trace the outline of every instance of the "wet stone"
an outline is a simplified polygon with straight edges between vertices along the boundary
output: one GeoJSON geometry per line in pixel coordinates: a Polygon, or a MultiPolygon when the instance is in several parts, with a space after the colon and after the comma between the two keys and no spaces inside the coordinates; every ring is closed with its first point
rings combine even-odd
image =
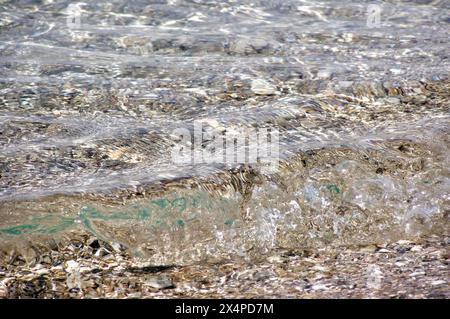
{"type": "Polygon", "coordinates": [[[172,281],[168,278],[163,276],[154,276],[156,277],[152,277],[148,278],[145,282],[145,285],[149,286],[156,289],[168,289],[175,288],[175,286],[172,281]]]}
{"type": "Polygon", "coordinates": [[[246,54],[244,55],[263,53],[267,52],[271,49],[271,45],[266,40],[258,38],[239,38],[230,40],[228,46],[229,53],[246,54]]]}
{"type": "Polygon", "coordinates": [[[273,85],[267,81],[262,79],[253,79],[251,83],[251,91],[258,95],[272,95],[277,93],[277,88],[273,85]]]}

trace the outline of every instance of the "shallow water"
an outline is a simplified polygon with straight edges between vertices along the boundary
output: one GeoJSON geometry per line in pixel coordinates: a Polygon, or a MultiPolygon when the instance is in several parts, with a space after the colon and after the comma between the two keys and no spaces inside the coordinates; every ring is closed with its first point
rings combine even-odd
{"type": "Polygon", "coordinates": [[[382,2],[338,1],[98,1],[90,3],[63,1],[1,1],[0,21],[0,237],[5,242],[66,235],[78,228],[110,241],[117,241],[157,263],[258,256],[273,249],[364,243],[417,234],[426,231],[447,231],[450,205],[448,72],[449,6],[447,1],[392,1],[382,2]],[[174,130],[183,128],[191,132],[200,120],[207,129],[245,134],[253,128],[270,128],[279,131],[279,170],[266,174],[258,164],[220,163],[174,163],[171,150],[178,140],[174,130]],[[379,20],[369,9],[369,4],[379,5],[379,20]]]}

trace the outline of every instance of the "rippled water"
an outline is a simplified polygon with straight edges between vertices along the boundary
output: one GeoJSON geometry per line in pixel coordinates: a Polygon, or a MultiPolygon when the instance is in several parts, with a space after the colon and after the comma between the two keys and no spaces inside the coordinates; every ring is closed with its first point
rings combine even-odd
{"type": "Polygon", "coordinates": [[[3,243],[64,235],[80,229],[110,241],[118,241],[154,262],[178,262],[239,256],[250,257],[278,248],[368,243],[403,236],[414,236],[425,231],[447,231],[450,206],[448,41],[449,37],[449,1],[395,1],[373,2],[349,1],[97,1],[90,3],[63,1],[0,1],[0,236],[3,243]],[[207,128],[245,132],[255,127],[279,130],[280,169],[274,174],[264,174],[258,165],[174,163],[171,156],[175,129],[193,130],[194,121],[201,121],[207,128]],[[380,13],[373,21],[373,4],[380,13]]]}

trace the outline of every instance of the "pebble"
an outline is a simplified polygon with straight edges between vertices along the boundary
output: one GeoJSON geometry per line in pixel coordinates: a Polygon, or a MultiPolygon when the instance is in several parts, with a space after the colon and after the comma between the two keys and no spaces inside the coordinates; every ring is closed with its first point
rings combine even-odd
{"type": "Polygon", "coordinates": [[[332,73],[329,71],[325,70],[322,70],[318,71],[317,75],[318,79],[324,80],[329,79],[332,77],[332,73]]]}
{"type": "Polygon", "coordinates": [[[398,98],[394,97],[390,97],[385,99],[386,103],[393,105],[397,105],[400,104],[401,100],[398,98]]]}
{"type": "Polygon", "coordinates": [[[82,273],[87,273],[92,271],[92,268],[87,266],[82,266],[79,268],[79,272],[82,273]]]}
{"type": "Polygon", "coordinates": [[[157,277],[152,277],[146,280],[145,284],[148,286],[149,286],[156,289],[166,289],[175,288],[175,286],[171,280],[166,277],[159,276],[157,277]]]}
{"type": "Polygon", "coordinates": [[[407,263],[409,262],[397,262],[396,261],[395,266],[399,267],[403,267],[409,264],[407,263]]]}
{"type": "Polygon", "coordinates": [[[103,248],[101,248],[97,250],[95,254],[96,257],[102,257],[106,256],[110,254],[110,252],[103,248]]]}
{"type": "Polygon", "coordinates": [[[270,48],[270,44],[266,40],[258,38],[241,38],[237,39],[230,40],[229,50],[234,53],[243,54],[252,54],[259,53],[270,48]]]}
{"type": "Polygon", "coordinates": [[[405,72],[401,69],[392,68],[391,70],[390,68],[390,72],[396,75],[404,73],[405,72]]]}
{"type": "Polygon", "coordinates": [[[326,267],[320,265],[316,265],[312,267],[312,269],[317,271],[326,272],[330,270],[326,267]]]}
{"type": "Polygon", "coordinates": [[[423,250],[422,246],[418,245],[414,246],[409,250],[412,252],[418,252],[423,250]]]}
{"type": "Polygon", "coordinates": [[[427,101],[427,97],[424,95],[418,95],[413,98],[413,102],[417,104],[423,104],[427,101]]]}
{"type": "Polygon", "coordinates": [[[435,286],[440,285],[446,284],[448,283],[444,280],[438,280],[431,282],[431,285],[435,286]]]}
{"type": "Polygon", "coordinates": [[[412,277],[421,276],[425,275],[425,272],[423,271],[417,271],[412,273],[408,276],[412,277]]]}
{"type": "Polygon", "coordinates": [[[48,256],[45,256],[41,257],[41,258],[40,262],[44,264],[51,264],[52,262],[51,258],[48,256]]]}
{"type": "Polygon", "coordinates": [[[63,266],[62,265],[58,265],[58,266],[51,267],[51,271],[55,272],[56,271],[61,271],[63,270],[63,266]]]}
{"type": "Polygon", "coordinates": [[[270,271],[259,271],[254,274],[253,279],[257,281],[264,280],[266,280],[270,278],[274,277],[274,273],[270,271]]]}
{"type": "Polygon", "coordinates": [[[77,288],[78,289],[82,288],[81,287],[81,284],[80,277],[79,273],[73,273],[68,276],[66,282],[67,287],[69,290],[77,288]]]}
{"type": "Polygon", "coordinates": [[[265,80],[261,79],[253,79],[251,83],[251,91],[258,95],[273,95],[277,93],[277,90],[275,86],[265,80]]]}
{"type": "Polygon", "coordinates": [[[39,267],[38,269],[34,269],[33,271],[35,274],[42,275],[47,274],[49,273],[49,269],[42,267],[43,268],[39,267]]]}
{"type": "Polygon", "coordinates": [[[284,261],[282,257],[278,255],[273,255],[275,256],[271,256],[267,258],[267,261],[270,263],[283,263],[284,261]]]}
{"type": "Polygon", "coordinates": [[[312,285],[311,288],[311,290],[326,290],[328,289],[327,285],[323,284],[315,284],[317,285],[312,285]]]}
{"type": "Polygon", "coordinates": [[[119,243],[118,242],[115,242],[111,243],[111,246],[115,252],[119,253],[124,251],[125,249],[125,247],[119,243]]]}
{"type": "Polygon", "coordinates": [[[73,260],[70,260],[66,262],[65,267],[66,271],[70,273],[75,272],[73,271],[78,271],[80,266],[79,267],[79,263],[73,260]]]}
{"type": "Polygon", "coordinates": [[[349,43],[353,41],[354,37],[354,34],[350,33],[346,33],[342,34],[342,37],[344,41],[345,42],[349,43]]]}

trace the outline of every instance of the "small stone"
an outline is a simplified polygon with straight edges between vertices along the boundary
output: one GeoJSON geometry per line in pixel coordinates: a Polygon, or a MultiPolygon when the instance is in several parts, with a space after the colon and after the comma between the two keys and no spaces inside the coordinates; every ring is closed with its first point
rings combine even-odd
{"type": "Polygon", "coordinates": [[[251,91],[258,95],[273,95],[277,93],[277,90],[275,86],[265,80],[261,79],[254,79],[251,84],[251,91]]]}
{"type": "Polygon", "coordinates": [[[385,99],[386,103],[392,105],[396,105],[400,104],[401,100],[398,98],[394,97],[390,97],[385,99]]]}
{"type": "Polygon", "coordinates": [[[326,290],[329,288],[324,284],[316,284],[311,286],[311,290],[326,290]]]}
{"type": "Polygon", "coordinates": [[[318,71],[317,75],[318,79],[327,80],[325,79],[330,79],[332,77],[332,73],[330,71],[326,70],[321,70],[319,71],[318,71]]]}
{"type": "Polygon", "coordinates": [[[269,46],[269,44],[266,40],[259,38],[253,38],[250,44],[255,51],[258,52],[262,51],[263,50],[269,46]]]}
{"type": "Polygon", "coordinates": [[[320,265],[316,265],[314,266],[310,269],[322,272],[327,272],[329,269],[326,267],[320,265]]]}
{"type": "Polygon", "coordinates": [[[79,272],[82,273],[84,273],[91,272],[92,268],[87,266],[82,266],[79,268],[79,272]]]}
{"type": "Polygon", "coordinates": [[[427,99],[428,98],[424,95],[416,95],[418,96],[414,96],[413,101],[413,103],[418,104],[422,104],[426,103],[427,99]]]}
{"type": "Polygon", "coordinates": [[[258,38],[239,38],[237,39],[231,39],[229,45],[229,49],[231,53],[235,53],[248,55],[250,54],[261,53],[270,49],[270,44],[266,40],[258,38]]]}
{"type": "Polygon", "coordinates": [[[349,87],[353,86],[354,82],[352,81],[340,81],[338,82],[340,86],[340,87],[345,88],[351,88],[349,87]]]}
{"type": "Polygon", "coordinates": [[[174,288],[175,286],[171,280],[166,277],[162,277],[160,276],[158,277],[152,277],[148,279],[147,280],[145,283],[146,285],[156,289],[167,289],[174,288]]]}
{"type": "Polygon", "coordinates": [[[390,72],[396,75],[398,75],[403,73],[405,72],[401,69],[394,68],[390,69],[390,72]]]}
{"type": "Polygon", "coordinates": [[[111,245],[111,246],[115,252],[119,253],[125,251],[125,247],[119,243],[117,242],[113,242],[111,245]]]}
{"type": "Polygon", "coordinates": [[[66,282],[67,288],[69,291],[70,292],[75,292],[71,289],[79,289],[78,286],[77,282],[76,281],[71,278],[73,277],[68,277],[66,282]]]}
{"type": "Polygon", "coordinates": [[[423,248],[419,245],[415,245],[417,246],[413,246],[410,250],[412,252],[419,252],[423,250],[423,248]]]}
{"type": "Polygon", "coordinates": [[[402,103],[409,103],[414,99],[410,96],[403,96],[400,98],[402,103]]]}
{"type": "Polygon", "coordinates": [[[266,280],[273,277],[274,275],[275,274],[269,271],[259,271],[254,274],[253,279],[257,281],[261,281],[266,280]]]}
{"type": "Polygon", "coordinates": [[[99,258],[106,256],[110,254],[110,252],[103,248],[101,248],[97,250],[95,254],[96,257],[101,257],[99,258]]]}
{"type": "Polygon", "coordinates": [[[49,269],[46,268],[41,265],[36,265],[38,266],[34,267],[33,271],[35,274],[42,275],[47,274],[49,273],[49,269]]]}
{"type": "Polygon", "coordinates": [[[406,265],[409,263],[405,262],[399,262],[401,261],[397,262],[396,261],[395,266],[402,268],[401,267],[407,266],[406,265]]]}
{"type": "Polygon", "coordinates": [[[382,86],[386,89],[390,89],[394,86],[393,85],[391,82],[387,81],[385,82],[383,82],[382,86]]]}
{"type": "Polygon", "coordinates": [[[414,272],[408,275],[411,277],[421,276],[425,275],[425,272],[423,271],[418,271],[414,272]]]}
{"type": "Polygon", "coordinates": [[[74,260],[70,260],[65,263],[65,268],[67,272],[71,273],[79,270],[79,263],[74,260]]]}
{"type": "Polygon", "coordinates": [[[378,289],[381,287],[381,283],[383,279],[383,273],[381,269],[378,265],[372,264],[367,267],[367,273],[366,286],[371,289],[378,289]]]}
{"type": "Polygon", "coordinates": [[[344,33],[342,36],[342,37],[344,41],[345,42],[349,43],[353,41],[354,37],[354,34],[350,33],[344,33]]]}
{"type": "Polygon", "coordinates": [[[131,299],[136,298],[142,298],[142,293],[138,292],[133,292],[135,293],[129,293],[126,297],[131,299]]]}
{"type": "Polygon", "coordinates": [[[75,273],[72,273],[68,276],[67,277],[66,283],[68,290],[75,289],[79,289],[81,288],[81,284],[80,275],[78,272],[73,272],[75,273]]]}
{"type": "Polygon", "coordinates": [[[40,262],[43,264],[51,264],[52,262],[51,258],[49,257],[51,256],[46,255],[42,257],[41,256],[40,262]]]}
{"type": "Polygon", "coordinates": [[[273,255],[275,256],[271,256],[267,258],[267,260],[268,262],[273,264],[274,263],[283,263],[284,261],[282,257],[278,255],[273,255]]]}
{"type": "Polygon", "coordinates": [[[444,280],[437,280],[432,282],[431,281],[431,285],[436,286],[446,284],[448,283],[444,280]]]}
{"type": "Polygon", "coordinates": [[[57,271],[61,271],[63,270],[63,266],[62,265],[58,265],[58,266],[51,267],[51,268],[50,270],[54,272],[57,271]]]}

